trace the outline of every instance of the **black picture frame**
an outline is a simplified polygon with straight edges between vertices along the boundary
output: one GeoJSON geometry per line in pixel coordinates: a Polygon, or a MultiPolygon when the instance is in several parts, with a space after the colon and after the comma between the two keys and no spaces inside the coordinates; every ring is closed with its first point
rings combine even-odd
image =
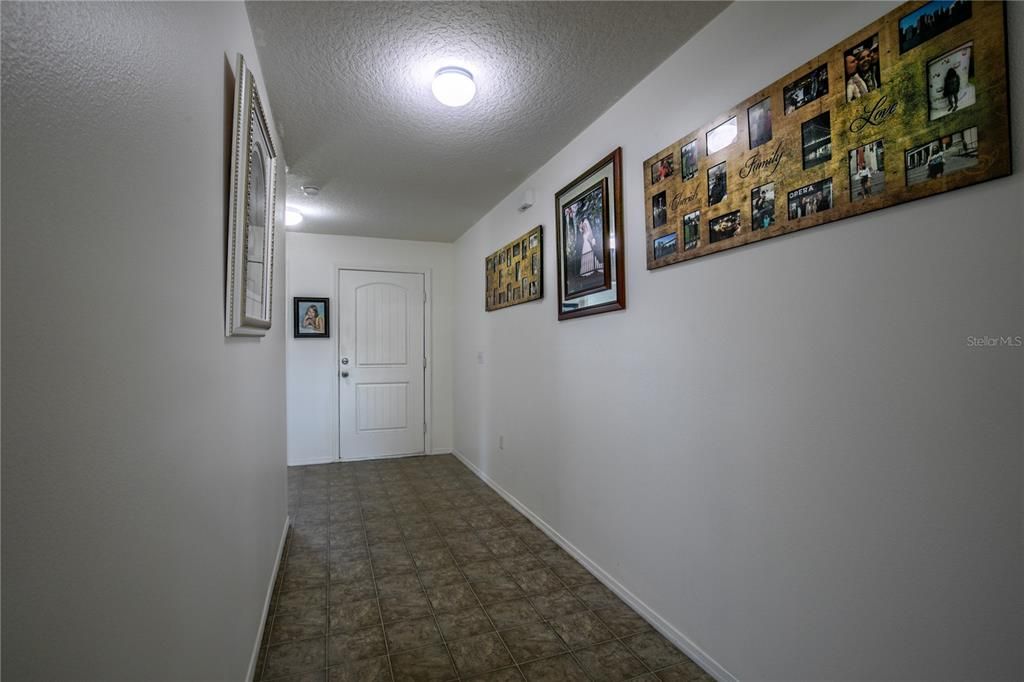
{"type": "Polygon", "coordinates": [[[299,339],[324,339],[330,337],[329,299],[315,297],[293,297],[293,337],[299,339]],[[320,323],[314,322],[312,330],[307,326],[306,318],[310,309],[316,312],[322,311],[322,315],[318,316],[320,323]],[[322,306],[319,310],[314,306],[322,306]]]}
{"type": "Polygon", "coordinates": [[[748,144],[751,151],[773,140],[772,117],[772,98],[768,96],[747,108],[748,144]],[[759,116],[753,116],[756,111],[759,116]],[[766,120],[766,125],[760,122],[766,120]]]}

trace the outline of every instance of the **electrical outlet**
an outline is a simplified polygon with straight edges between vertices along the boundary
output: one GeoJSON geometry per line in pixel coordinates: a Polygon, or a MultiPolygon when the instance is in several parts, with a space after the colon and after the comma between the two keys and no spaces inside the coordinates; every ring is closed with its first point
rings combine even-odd
{"type": "Polygon", "coordinates": [[[504,447],[504,439],[503,435],[499,435],[498,440],[498,449],[503,451],[504,447]]]}

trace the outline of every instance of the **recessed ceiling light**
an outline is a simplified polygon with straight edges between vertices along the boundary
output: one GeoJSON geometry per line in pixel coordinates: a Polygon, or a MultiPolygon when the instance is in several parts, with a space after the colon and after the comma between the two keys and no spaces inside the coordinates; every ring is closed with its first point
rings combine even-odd
{"type": "Polygon", "coordinates": [[[299,188],[306,196],[311,197],[318,195],[321,189],[317,186],[311,185],[304,185],[299,188]]]}
{"type": "Polygon", "coordinates": [[[472,74],[463,68],[455,67],[444,67],[437,72],[432,83],[432,91],[434,95],[441,103],[451,107],[460,107],[471,101],[475,95],[476,89],[472,74]]]}
{"type": "Polygon", "coordinates": [[[300,224],[304,218],[302,213],[297,210],[293,209],[286,209],[286,226],[294,226],[300,224]]]}

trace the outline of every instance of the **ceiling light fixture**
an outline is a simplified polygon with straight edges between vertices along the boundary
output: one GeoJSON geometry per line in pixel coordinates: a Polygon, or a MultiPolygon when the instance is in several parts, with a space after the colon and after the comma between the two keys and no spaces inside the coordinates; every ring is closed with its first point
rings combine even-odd
{"type": "Polygon", "coordinates": [[[301,185],[300,190],[308,197],[312,197],[318,195],[321,189],[317,186],[311,185],[301,185]]]}
{"type": "Polygon", "coordinates": [[[435,75],[432,85],[432,91],[436,99],[447,106],[454,107],[460,107],[471,101],[475,95],[476,89],[472,74],[468,70],[458,67],[446,67],[439,70],[435,75]]]}
{"type": "Polygon", "coordinates": [[[297,210],[293,209],[287,209],[285,217],[286,226],[294,226],[300,224],[304,218],[303,214],[297,210]]]}

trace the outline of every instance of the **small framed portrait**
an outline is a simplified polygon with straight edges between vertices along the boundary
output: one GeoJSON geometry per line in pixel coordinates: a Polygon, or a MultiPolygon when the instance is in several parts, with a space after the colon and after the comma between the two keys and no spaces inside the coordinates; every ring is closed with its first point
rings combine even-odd
{"type": "Polygon", "coordinates": [[[555,194],[556,222],[556,262],[558,266],[558,319],[562,320],[625,308],[625,288],[623,243],[621,148],[617,148],[573,180],[555,194]]]}
{"type": "Polygon", "coordinates": [[[858,202],[883,193],[885,186],[884,159],[884,144],[882,140],[877,140],[849,151],[849,164],[850,198],[851,202],[858,202]]]}
{"type": "Polygon", "coordinates": [[[734,211],[729,213],[719,216],[709,221],[709,239],[710,243],[715,243],[732,237],[742,232],[740,211],[734,211]]]}
{"type": "Polygon", "coordinates": [[[659,259],[677,252],[678,242],[677,233],[673,232],[672,233],[653,239],[654,258],[659,259]]]}
{"type": "Polygon", "coordinates": [[[293,338],[329,338],[330,334],[329,311],[329,298],[315,298],[293,297],[293,338]]]}
{"type": "Polygon", "coordinates": [[[674,163],[672,153],[651,164],[651,184],[655,184],[668,177],[674,175],[674,163]]]}
{"type": "Polygon", "coordinates": [[[737,126],[737,118],[734,116],[710,130],[706,135],[707,152],[709,156],[723,149],[732,144],[736,140],[738,131],[737,126]]]}
{"type": "Polygon", "coordinates": [[[749,107],[747,111],[749,143],[751,150],[771,141],[772,137],[771,98],[766,98],[760,102],[749,107]]]}
{"type": "Polygon", "coordinates": [[[656,229],[665,225],[667,221],[667,205],[666,192],[664,191],[652,196],[652,229],[656,229]]]}
{"type": "Polygon", "coordinates": [[[925,4],[911,13],[901,18],[899,22],[899,36],[900,54],[904,53],[959,24],[971,18],[972,14],[972,2],[968,0],[934,0],[925,4]]]}
{"type": "Polygon", "coordinates": [[[727,185],[726,162],[724,161],[708,169],[708,202],[709,206],[716,205],[726,198],[728,190],[727,185]]]}
{"type": "Polygon", "coordinates": [[[832,159],[832,148],[830,112],[827,111],[803,123],[801,127],[802,141],[803,168],[806,170],[827,162],[832,159]]]}
{"type": "Polygon", "coordinates": [[[689,180],[696,176],[698,172],[698,165],[697,140],[694,140],[681,147],[681,172],[683,181],[689,180]]]}
{"type": "Polygon", "coordinates": [[[908,187],[930,180],[943,177],[978,165],[978,127],[972,127],[930,141],[907,150],[905,154],[906,182],[908,187]]]}
{"type": "Polygon", "coordinates": [[[684,251],[692,250],[700,246],[700,218],[701,212],[698,210],[687,214],[682,219],[684,251]]]}
{"type": "Polygon", "coordinates": [[[976,101],[976,91],[974,81],[973,40],[929,62],[927,67],[928,87],[929,119],[934,121],[974,105],[976,101]]]}
{"type": "Polygon", "coordinates": [[[878,89],[881,85],[881,77],[878,33],[844,52],[844,63],[846,83],[846,98],[848,102],[864,96],[878,89]]]}
{"type": "Polygon", "coordinates": [[[818,181],[792,191],[788,193],[788,218],[793,220],[829,210],[833,207],[832,178],[818,181]]]}
{"type": "Polygon", "coordinates": [[[788,115],[818,99],[828,94],[828,66],[826,62],[808,74],[793,82],[783,88],[784,114],[788,115]]]}
{"type": "Polygon", "coordinates": [[[751,229],[755,231],[769,228],[775,224],[775,201],[774,182],[754,188],[751,192],[751,229]]]}

